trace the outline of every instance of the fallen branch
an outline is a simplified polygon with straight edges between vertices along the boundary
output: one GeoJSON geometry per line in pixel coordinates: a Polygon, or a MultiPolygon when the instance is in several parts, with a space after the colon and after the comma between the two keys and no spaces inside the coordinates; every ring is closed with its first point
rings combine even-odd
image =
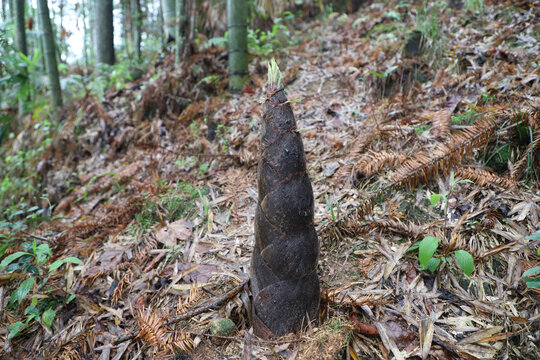
{"type": "MultiPolygon", "coordinates": [[[[247,284],[249,280],[246,280],[239,285],[228,292],[203,305],[202,305],[195,309],[172,318],[168,320],[165,324],[170,325],[190,318],[198,315],[204,312],[218,308],[224,304],[227,301],[235,296],[242,291],[247,284]]],[[[120,337],[113,342],[113,345],[116,345],[126,341],[131,340],[136,337],[136,334],[131,334],[120,337]]]]}

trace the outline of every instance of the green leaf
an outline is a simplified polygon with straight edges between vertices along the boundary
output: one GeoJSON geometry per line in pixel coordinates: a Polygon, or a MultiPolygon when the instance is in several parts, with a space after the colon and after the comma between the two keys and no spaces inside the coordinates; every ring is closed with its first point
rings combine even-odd
{"type": "Polygon", "coordinates": [[[77,265],[81,265],[83,262],[79,258],[75,257],[68,257],[64,259],[64,262],[69,263],[67,262],[72,263],[77,265]]]}
{"type": "Polygon", "coordinates": [[[472,255],[468,252],[464,250],[458,250],[454,252],[458,264],[466,275],[469,276],[473,273],[474,269],[474,261],[472,255]]]}
{"type": "Polygon", "coordinates": [[[9,333],[7,338],[10,339],[14,338],[16,336],[23,330],[28,326],[25,323],[21,322],[16,322],[8,326],[9,333]]]}
{"type": "Polygon", "coordinates": [[[71,263],[79,265],[83,262],[79,259],[75,257],[68,257],[66,258],[61,260],[57,260],[52,263],[49,268],[49,273],[55,270],[65,263],[71,263]]]}
{"type": "Polygon", "coordinates": [[[525,237],[526,240],[528,240],[532,241],[540,239],[540,231],[539,231],[525,237]]]}
{"type": "Polygon", "coordinates": [[[40,265],[47,261],[50,256],[52,256],[52,252],[48,244],[41,244],[36,247],[35,248],[34,255],[35,253],[37,265],[40,265]]]}
{"type": "Polygon", "coordinates": [[[387,69],[383,75],[383,78],[386,79],[389,74],[398,68],[398,66],[396,65],[393,66],[387,69]]]}
{"type": "Polygon", "coordinates": [[[22,256],[26,255],[30,255],[29,253],[25,252],[16,252],[16,253],[8,255],[7,257],[3,259],[3,260],[0,264],[0,270],[2,270],[14,261],[22,256]]]}
{"type": "Polygon", "coordinates": [[[49,269],[49,273],[55,270],[61,266],[64,262],[63,260],[56,260],[50,265],[49,269]]]}
{"type": "Polygon", "coordinates": [[[330,209],[332,220],[335,221],[336,219],[334,212],[333,207],[328,198],[326,194],[325,195],[325,200],[328,207],[330,209]]]}
{"type": "Polygon", "coordinates": [[[430,197],[430,201],[432,206],[433,206],[437,205],[439,201],[443,196],[443,194],[432,194],[430,197]]]}
{"type": "Polygon", "coordinates": [[[74,298],[75,300],[76,295],[72,294],[71,294],[66,301],[66,304],[69,304],[74,298]]]}
{"type": "Polygon", "coordinates": [[[31,305],[26,308],[24,312],[24,315],[32,315],[39,316],[39,310],[35,305],[31,305]]]}
{"type": "Polygon", "coordinates": [[[13,291],[10,302],[12,303],[16,301],[20,304],[22,301],[30,291],[34,285],[35,281],[35,277],[30,277],[22,282],[19,287],[19,288],[14,291],[13,291]]]}
{"type": "Polygon", "coordinates": [[[42,315],[42,319],[45,325],[50,328],[52,324],[52,320],[53,321],[56,314],[54,310],[52,308],[48,308],[42,315]]]}
{"type": "MultiPolygon", "coordinates": [[[[1,245],[0,246],[0,257],[2,257],[7,249],[9,248],[9,244],[3,244],[1,245]]],[[[2,237],[2,234],[0,234],[0,237],[2,237]]],[[[3,266],[0,266],[0,270],[2,267],[3,266]]]]}
{"type": "Polygon", "coordinates": [[[430,259],[434,256],[435,252],[438,247],[438,237],[427,236],[421,241],[419,245],[419,259],[420,265],[424,268],[426,268],[430,259]]]}
{"type": "Polygon", "coordinates": [[[530,269],[529,269],[522,274],[522,278],[526,283],[529,289],[530,288],[540,288],[540,267],[534,267],[530,269]],[[537,276],[535,277],[530,277],[528,276],[537,276]]]}
{"type": "Polygon", "coordinates": [[[407,252],[415,250],[419,248],[420,244],[420,242],[415,242],[417,243],[414,243],[411,247],[407,249],[407,252]]]}
{"type": "Polygon", "coordinates": [[[441,262],[441,260],[437,258],[432,257],[429,261],[426,267],[427,269],[433,273],[437,268],[441,262]]]}

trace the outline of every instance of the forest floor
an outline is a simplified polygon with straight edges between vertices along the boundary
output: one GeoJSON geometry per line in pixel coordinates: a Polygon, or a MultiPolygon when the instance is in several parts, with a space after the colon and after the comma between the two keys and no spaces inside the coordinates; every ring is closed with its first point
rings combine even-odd
{"type": "MultiPolygon", "coordinates": [[[[50,245],[53,261],[74,255],[82,264],[67,263],[48,275],[48,288],[31,290],[42,299],[56,299],[56,315],[50,328],[35,320],[15,338],[7,340],[8,325],[27,319],[30,295],[17,310],[3,311],[0,317],[0,354],[1,358],[110,359],[172,358],[173,350],[183,359],[540,359],[540,290],[528,288],[521,273],[540,264],[540,192],[539,1],[487,2],[484,10],[391,1],[370,4],[351,15],[333,14],[324,20],[299,23],[300,44],[276,54],[302,137],[315,198],[315,223],[320,239],[319,273],[322,292],[319,325],[275,340],[259,340],[250,331],[248,271],[254,238],[253,222],[257,200],[257,165],[266,76],[266,62],[255,58],[250,65],[250,81],[241,95],[228,95],[226,51],[217,47],[199,51],[178,71],[172,53],[155,62],[144,77],[121,90],[106,93],[102,102],[90,96],[64,107],[64,125],[41,160],[40,168],[56,220],[19,237],[50,245]],[[438,247],[426,269],[419,265],[419,250],[409,247],[426,237],[437,237],[438,247]],[[231,319],[237,328],[227,336],[209,329],[216,318],[231,319]]],[[[0,305],[20,283],[1,274],[0,305]]]]}

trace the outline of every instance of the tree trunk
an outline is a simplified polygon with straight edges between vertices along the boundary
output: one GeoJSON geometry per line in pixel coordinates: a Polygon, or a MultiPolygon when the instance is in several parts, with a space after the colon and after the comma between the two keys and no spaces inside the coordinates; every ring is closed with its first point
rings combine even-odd
{"type": "Polygon", "coordinates": [[[25,0],[14,0],[15,10],[15,37],[17,46],[17,50],[25,55],[28,54],[26,37],[25,26],[25,0]]]}
{"type": "Polygon", "coordinates": [[[186,31],[186,20],[187,18],[185,12],[185,0],[176,0],[176,16],[177,20],[176,31],[176,52],[175,61],[177,65],[180,63],[183,57],[185,43],[185,39],[184,35],[186,31]]]}
{"type": "Polygon", "coordinates": [[[131,31],[132,18],[130,5],[130,0],[121,0],[122,15],[123,19],[122,24],[122,38],[123,42],[122,46],[126,54],[132,54],[132,43],[131,41],[133,37],[131,31]]]}
{"type": "Polygon", "coordinates": [[[113,0],[96,0],[95,5],[95,27],[96,35],[95,33],[96,59],[97,63],[101,63],[113,65],[115,61],[114,48],[113,23],[113,0]]]}
{"type": "Polygon", "coordinates": [[[161,0],[162,9],[164,24],[165,41],[168,43],[174,41],[175,35],[176,13],[176,0],[161,0]]]}
{"type": "Polygon", "coordinates": [[[9,5],[9,10],[10,18],[13,19],[14,19],[15,14],[14,12],[14,8],[13,4],[14,0],[5,0],[8,1],[9,5]]]}
{"type": "MultiPolygon", "coordinates": [[[[28,55],[27,42],[26,38],[25,23],[25,0],[14,0],[13,3],[14,7],[15,19],[15,39],[18,51],[26,56],[28,55]]],[[[19,118],[15,126],[18,130],[22,127],[22,123],[21,119],[25,111],[25,103],[26,99],[20,97],[18,101],[18,114],[19,118]]]]}
{"type": "Polygon", "coordinates": [[[96,0],[88,0],[88,24],[89,44],[89,48],[90,62],[94,63],[96,56],[96,40],[95,33],[94,29],[96,29],[96,23],[95,18],[96,0]]]}
{"type": "Polygon", "coordinates": [[[248,62],[247,39],[247,4],[246,0],[227,0],[227,7],[228,31],[229,55],[229,89],[232,93],[241,91],[243,83],[248,79],[248,62]]]}
{"type": "Polygon", "coordinates": [[[6,21],[8,16],[7,13],[7,6],[8,0],[2,0],[2,19],[4,22],[6,21]]]}
{"type": "Polygon", "coordinates": [[[141,55],[141,36],[142,14],[141,9],[140,0],[131,0],[132,24],[133,44],[134,50],[134,54],[137,59],[139,59],[141,55]]]}
{"type": "Polygon", "coordinates": [[[81,9],[82,20],[83,30],[83,56],[84,68],[85,76],[89,65],[88,44],[88,30],[87,21],[86,4],[85,0],[82,0],[81,9]]]}
{"type": "Polygon", "coordinates": [[[37,0],[38,10],[38,16],[40,21],[44,50],[44,55],[47,67],[47,71],[48,75],[53,104],[57,107],[62,106],[62,98],[56,55],[54,36],[52,31],[51,20],[49,16],[49,10],[47,0],[37,0]]]}

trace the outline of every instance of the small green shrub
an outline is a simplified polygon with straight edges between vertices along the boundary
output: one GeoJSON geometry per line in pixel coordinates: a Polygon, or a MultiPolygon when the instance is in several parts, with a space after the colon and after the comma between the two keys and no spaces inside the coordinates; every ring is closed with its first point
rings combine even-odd
{"type": "MultiPolygon", "coordinates": [[[[18,251],[4,257],[0,264],[0,271],[4,271],[7,273],[22,273],[26,277],[12,293],[7,308],[19,313],[24,309],[23,316],[26,320],[15,322],[8,327],[8,340],[18,335],[25,329],[34,323],[42,321],[47,327],[51,327],[52,323],[56,314],[56,309],[63,302],[58,299],[51,296],[44,296],[40,295],[40,291],[47,291],[50,289],[46,285],[50,274],[66,263],[78,264],[82,264],[81,260],[75,257],[69,257],[49,263],[52,256],[52,252],[48,244],[44,243],[38,244],[36,240],[32,242],[27,242],[23,244],[23,251],[18,251]],[[34,293],[29,306],[22,306],[21,304],[32,291],[34,293]]],[[[0,246],[0,256],[3,256],[9,246],[9,242],[0,246]]],[[[73,300],[74,295],[70,295],[64,302],[68,303],[73,300]]]]}
{"type": "MultiPolygon", "coordinates": [[[[428,236],[412,245],[407,251],[412,251],[418,249],[419,262],[422,269],[426,269],[433,272],[437,269],[441,262],[449,262],[450,257],[446,256],[435,256],[437,250],[439,246],[439,238],[432,236],[428,236]]],[[[474,260],[472,255],[468,252],[464,250],[457,250],[452,252],[456,260],[458,265],[466,275],[470,276],[474,270],[474,260]]],[[[454,180],[454,172],[451,172],[450,179],[450,190],[446,193],[431,194],[430,199],[431,206],[436,206],[441,199],[445,205],[445,211],[444,218],[447,219],[448,197],[458,183],[473,182],[469,180],[454,180]]]]}
{"type": "Polygon", "coordinates": [[[135,217],[139,227],[144,230],[149,228],[153,224],[157,222],[162,222],[166,221],[171,222],[190,216],[190,212],[195,206],[195,202],[202,190],[196,188],[191,184],[183,182],[179,182],[175,187],[167,190],[165,194],[158,199],[152,199],[146,193],[142,209],[135,217]]]}
{"type": "MultiPolygon", "coordinates": [[[[422,269],[426,269],[433,272],[437,269],[441,262],[448,262],[451,258],[443,256],[438,257],[434,256],[439,245],[439,241],[438,237],[428,236],[422,240],[414,244],[407,250],[409,251],[418,250],[419,261],[422,269]]],[[[464,250],[457,250],[452,252],[459,266],[466,275],[469,276],[474,272],[474,260],[471,254],[464,250]]]]}

